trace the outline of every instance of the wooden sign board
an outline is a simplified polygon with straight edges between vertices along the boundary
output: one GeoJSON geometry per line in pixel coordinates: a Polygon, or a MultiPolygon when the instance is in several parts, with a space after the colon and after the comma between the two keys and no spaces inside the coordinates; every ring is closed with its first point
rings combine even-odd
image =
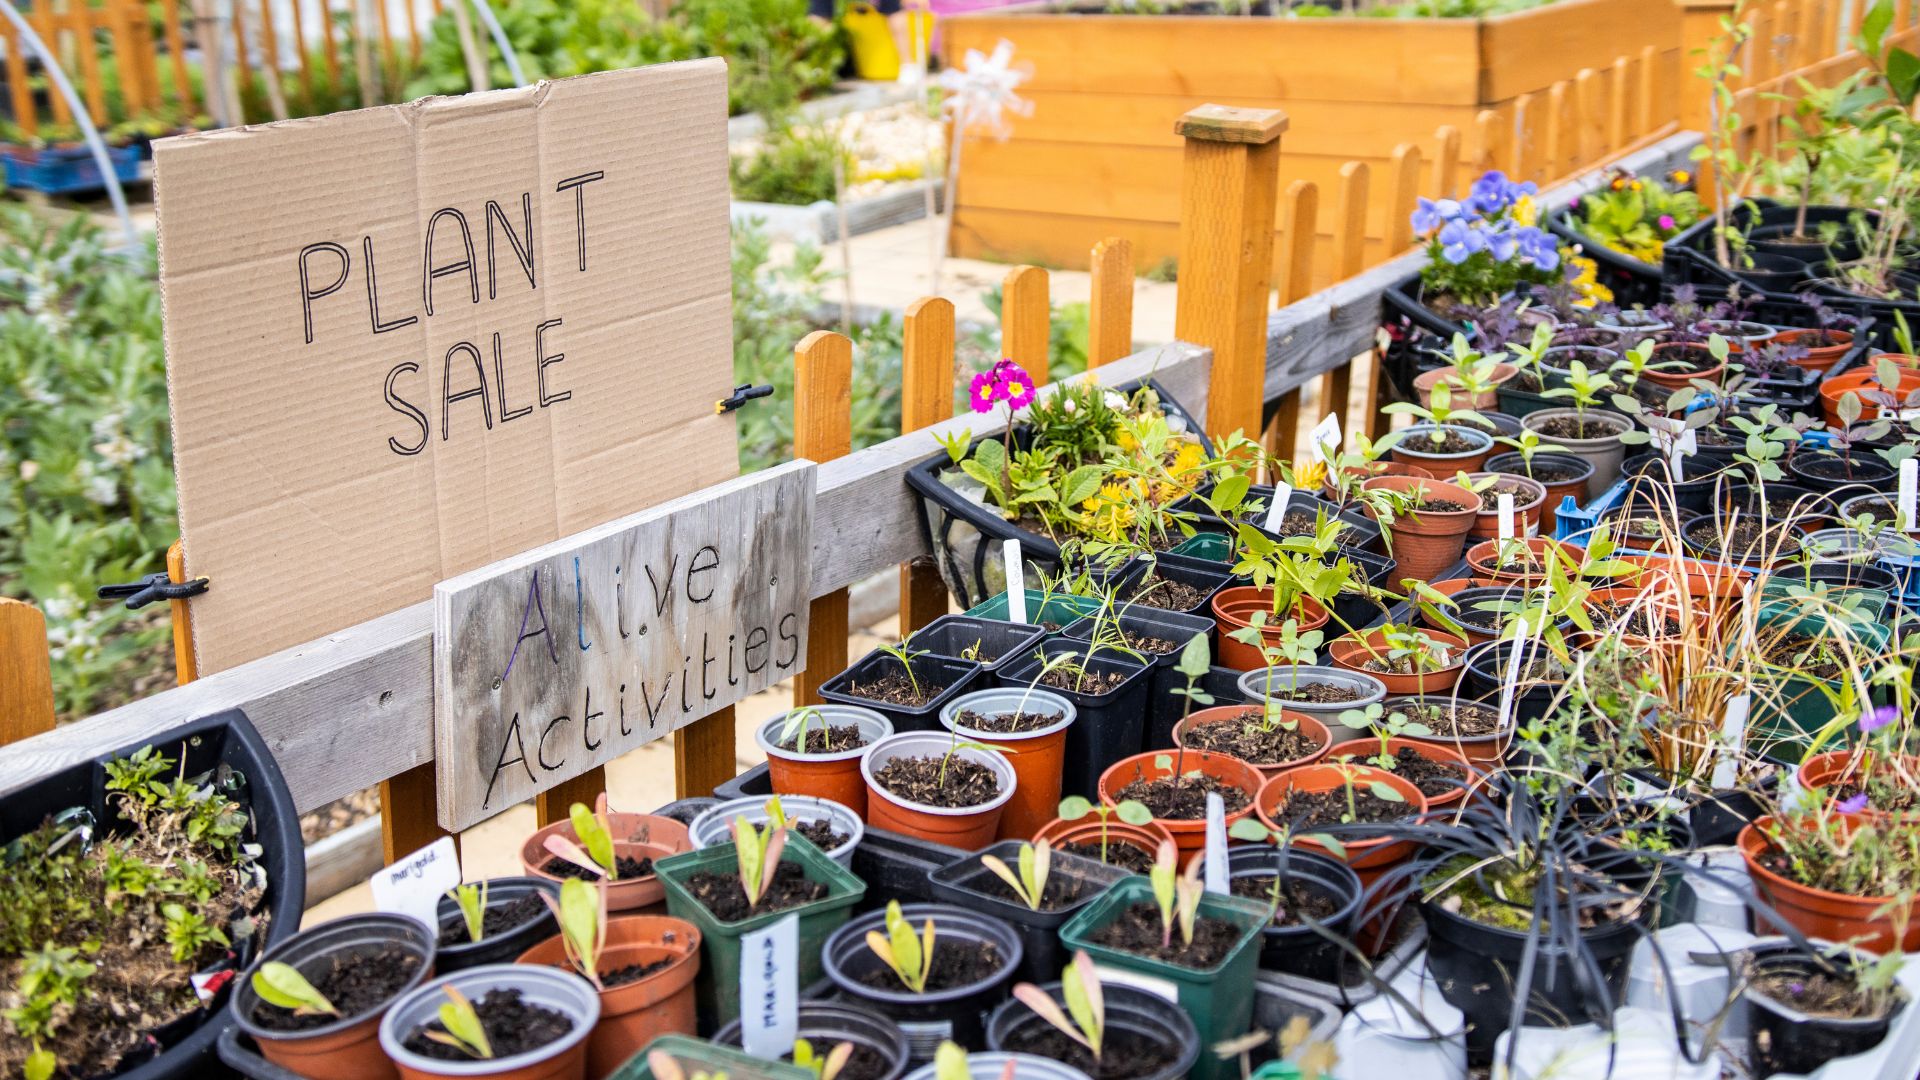
{"type": "Polygon", "coordinates": [[[731,481],[443,582],[434,589],[435,749],[441,826],[463,830],[548,788],[785,679],[805,665],[815,465],[801,460],[731,481]]]}
{"type": "Polygon", "coordinates": [[[186,572],[213,583],[192,605],[199,672],[206,675],[429,598],[437,581],[737,475],[735,420],[713,409],[732,389],[725,63],[710,58],[164,140],[154,150],[161,289],[186,572]]]}

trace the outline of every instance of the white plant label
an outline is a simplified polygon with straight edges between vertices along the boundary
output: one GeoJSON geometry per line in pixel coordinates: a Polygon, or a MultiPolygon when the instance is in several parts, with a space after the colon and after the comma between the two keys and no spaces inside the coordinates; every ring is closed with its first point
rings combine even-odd
{"type": "Polygon", "coordinates": [[[1733,787],[1737,778],[1737,767],[1740,747],[1742,747],[1751,704],[1750,694],[1742,693],[1730,698],[1726,703],[1721,732],[1722,746],[1718,754],[1710,780],[1713,790],[1727,790],[1733,787]]]}
{"type": "Polygon", "coordinates": [[[408,855],[374,874],[369,881],[377,910],[412,917],[438,932],[437,910],[440,898],[463,881],[458,856],[452,836],[444,836],[431,844],[408,855]]]}
{"type": "Polygon", "coordinates": [[[1008,602],[1008,620],[1017,624],[1028,623],[1028,613],[1026,609],[1026,591],[1024,585],[1024,571],[1019,540],[1010,538],[1003,542],[1003,556],[1008,602]]]}
{"type": "Polygon", "coordinates": [[[1095,974],[1103,985],[1119,984],[1136,988],[1155,995],[1170,1003],[1178,1005],[1180,988],[1171,980],[1135,972],[1110,965],[1095,963],[1095,974]]]}
{"type": "Polygon", "coordinates": [[[1497,495],[1498,519],[1498,536],[1501,541],[1515,539],[1516,533],[1514,498],[1511,493],[1502,492],[1497,495]]]}
{"type": "Polygon", "coordinates": [[[1898,483],[1897,510],[1899,528],[1903,531],[1914,531],[1916,527],[1916,499],[1920,492],[1920,460],[1910,458],[1900,462],[1898,483]]]}
{"type": "Polygon", "coordinates": [[[1206,891],[1225,895],[1230,894],[1224,802],[1217,792],[1209,792],[1206,797],[1206,826],[1203,868],[1206,891]]]}
{"type": "Polygon", "coordinates": [[[1343,442],[1339,414],[1335,412],[1329,414],[1309,432],[1310,443],[1317,458],[1323,463],[1329,466],[1333,465],[1333,456],[1338,454],[1343,442]]]}
{"type": "Polygon", "coordinates": [[[798,985],[798,915],[789,915],[763,930],[741,936],[739,984],[743,1047],[749,1055],[777,1060],[792,1050],[797,1033],[798,985]]]}
{"type": "Polygon", "coordinates": [[[1524,655],[1532,651],[1533,639],[1523,618],[1519,633],[1513,640],[1513,646],[1510,652],[1499,704],[1498,714],[1500,729],[1504,730],[1510,725],[1516,688],[1520,675],[1521,661],[1524,655]]]}
{"type": "Polygon", "coordinates": [[[1294,489],[1288,484],[1276,482],[1263,525],[1264,531],[1277,533],[1284,521],[1288,504],[1294,489]]]}

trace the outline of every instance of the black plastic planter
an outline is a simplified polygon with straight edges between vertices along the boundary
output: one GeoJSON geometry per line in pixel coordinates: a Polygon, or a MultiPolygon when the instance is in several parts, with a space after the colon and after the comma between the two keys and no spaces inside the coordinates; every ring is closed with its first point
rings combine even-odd
{"type": "MultiPolygon", "coordinates": [[[[882,1080],[896,1080],[905,1073],[911,1062],[910,1048],[906,1037],[898,1025],[886,1017],[860,1006],[832,1001],[804,1001],[799,1003],[796,1038],[808,1040],[817,1054],[824,1054],[840,1042],[850,1042],[870,1050],[887,1062],[888,1068],[882,1080]]],[[[723,1027],[713,1038],[712,1042],[731,1047],[743,1047],[742,1023],[736,1020],[723,1027]]]]}
{"type": "Polygon", "coordinates": [[[1122,758],[1143,752],[1149,675],[1146,666],[1112,652],[1096,650],[1090,659],[1085,656],[1085,643],[1057,640],[1041,646],[1041,656],[1033,656],[1001,673],[1001,683],[1009,687],[1031,685],[1039,676],[1043,660],[1066,654],[1076,656],[1090,674],[1120,672],[1127,676],[1120,686],[1103,694],[1089,695],[1047,685],[1043,687],[1065,698],[1075,706],[1079,718],[1068,729],[1061,791],[1093,798],[1098,777],[1109,766],[1122,758]]]}
{"type": "MultiPolygon", "coordinates": [[[[114,832],[118,818],[108,803],[106,764],[149,746],[177,762],[171,775],[197,776],[219,769],[223,792],[249,810],[248,842],[262,845],[260,861],[268,877],[263,903],[266,922],[264,941],[236,941],[236,957],[227,966],[236,971],[249,965],[263,948],[271,948],[292,937],[299,928],[305,899],[305,860],[298,815],[285,780],[264,740],[241,711],[231,710],[192,721],[152,738],[138,740],[92,760],[71,765],[37,779],[0,802],[0,839],[8,842],[43,825],[48,818],[72,808],[86,808],[96,823],[96,836],[114,832]]],[[[216,1073],[215,1042],[232,1025],[231,992],[222,992],[211,1006],[151,1032],[153,1050],[126,1056],[114,1080],[188,1080],[216,1073]]]]}
{"type": "MultiPolygon", "coordinates": [[[[1301,511],[1316,518],[1323,513],[1331,520],[1339,520],[1345,527],[1335,538],[1341,546],[1364,548],[1370,551],[1378,550],[1382,543],[1382,530],[1378,522],[1356,511],[1343,509],[1311,492],[1296,489],[1292,491],[1287,504],[1288,512],[1301,511]]],[[[1175,505],[1174,510],[1194,512],[1203,522],[1219,523],[1221,528],[1232,528],[1201,501],[1195,497],[1175,505]]],[[[1275,490],[1272,486],[1256,485],[1249,489],[1242,505],[1258,500],[1264,506],[1270,506],[1275,490]]],[[[1260,526],[1265,516],[1264,510],[1258,519],[1249,519],[1249,523],[1260,526]]]]}
{"type": "MultiPolygon", "coordinates": [[[[1206,634],[1211,642],[1217,624],[1212,617],[1198,614],[1180,614],[1135,606],[1123,610],[1116,618],[1119,625],[1130,634],[1170,641],[1174,647],[1172,651],[1163,653],[1140,653],[1149,671],[1145,701],[1146,723],[1146,740],[1142,748],[1171,744],[1153,742],[1153,734],[1165,730],[1170,741],[1172,726],[1179,721],[1186,698],[1172,694],[1174,687],[1185,687],[1185,678],[1176,671],[1181,649],[1197,634],[1206,634]]],[[[1085,618],[1066,628],[1061,635],[1064,640],[1086,642],[1094,632],[1095,619],[1085,618]]],[[[1067,695],[1077,708],[1081,707],[1079,695],[1067,695]]]]}
{"type": "MultiPolygon", "coordinates": [[[[1319,922],[1334,934],[1349,938],[1363,895],[1358,875],[1344,863],[1325,855],[1296,848],[1283,850],[1267,845],[1230,847],[1227,872],[1231,878],[1279,876],[1285,892],[1300,887],[1330,898],[1335,910],[1319,922]]],[[[1263,928],[1259,966],[1262,970],[1280,972],[1329,983],[1337,982],[1342,954],[1340,947],[1306,924],[1275,925],[1270,922],[1263,928]]],[[[1259,902],[1265,897],[1245,897],[1259,902]]]]}
{"type": "Polygon", "coordinates": [[[985,1014],[1001,1003],[1024,956],[1020,936],[1002,920],[950,904],[902,904],[902,915],[918,931],[929,918],[935,923],[935,964],[942,943],[990,944],[1003,963],[985,980],[959,987],[915,993],[905,987],[865,942],[868,931],[884,931],[884,911],[875,911],[853,918],[835,931],[822,948],[823,969],[838,993],[895,1021],[905,1031],[914,1061],[930,1061],[938,1044],[949,1039],[970,1050],[985,1049],[985,1014]],[[891,982],[884,989],[865,980],[880,974],[891,982]]]}
{"type": "MultiPolygon", "coordinates": [[[[1467,654],[1463,679],[1466,697],[1490,703],[1497,703],[1505,680],[1510,655],[1517,642],[1505,639],[1472,648],[1467,654]]],[[[1513,719],[1520,723],[1542,718],[1546,715],[1564,679],[1555,680],[1523,677],[1515,689],[1512,710],[1513,719]]],[[[1552,658],[1551,650],[1536,640],[1533,647],[1537,658],[1552,658]]]]}
{"type": "Polygon", "coordinates": [[[1150,569],[1146,559],[1137,560],[1118,589],[1118,600],[1128,610],[1165,612],[1177,614],[1209,614],[1213,596],[1232,582],[1234,576],[1222,565],[1205,560],[1164,553],[1153,560],[1150,569]],[[1145,579],[1150,574],[1158,579],[1185,584],[1199,591],[1200,597],[1196,603],[1176,607],[1143,602],[1137,598],[1146,593],[1145,579]]]}
{"type": "Polygon", "coordinates": [[[1791,455],[1787,462],[1788,472],[1803,486],[1834,493],[1835,498],[1844,499],[1851,496],[1873,492],[1892,493],[1897,485],[1897,470],[1875,457],[1859,452],[1843,458],[1841,454],[1803,451],[1791,455]]]}
{"type": "Polygon", "coordinates": [[[1900,593],[1900,579],[1892,571],[1874,563],[1813,562],[1807,564],[1782,567],[1771,572],[1770,579],[1809,587],[1821,583],[1830,589],[1863,589],[1880,591],[1892,596],[1900,593]]]}
{"type": "MultiPolygon", "coordinates": [[[[1349,560],[1371,588],[1389,587],[1399,591],[1399,582],[1393,578],[1399,564],[1393,558],[1358,548],[1337,548],[1329,558],[1335,562],[1341,559],[1349,560]]],[[[1329,627],[1329,637],[1338,635],[1337,627],[1363,628],[1377,623],[1382,617],[1381,608],[1365,596],[1350,592],[1341,592],[1328,608],[1334,625],[1329,627]]]]}
{"type": "Polygon", "coordinates": [[[991,675],[1027,656],[1046,635],[1044,628],[1036,624],[1018,624],[957,614],[947,614],[939,617],[911,635],[908,645],[914,650],[977,663],[991,675]]]}
{"type": "Polygon", "coordinates": [[[1048,881],[1063,881],[1072,892],[1055,907],[1037,911],[1014,899],[1003,898],[1005,888],[1001,880],[982,864],[981,855],[994,855],[1018,873],[1020,841],[1006,840],[942,866],[930,875],[933,893],[938,900],[983,912],[1007,923],[1022,939],[1024,955],[1018,974],[1019,981],[1039,983],[1059,978],[1068,958],[1058,938],[1059,928],[1111,883],[1129,875],[1122,869],[1063,851],[1052,851],[1048,881]]]}
{"type": "Polygon", "coordinates": [[[543,893],[557,902],[560,890],[557,881],[527,877],[504,877],[487,881],[486,910],[495,911],[531,897],[540,905],[538,914],[515,927],[485,937],[478,944],[470,941],[461,911],[452,898],[444,896],[440,898],[437,917],[442,937],[435,958],[435,974],[442,975],[485,964],[511,963],[533,946],[559,932],[551,910],[536,898],[543,893]]]}
{"type": "Polygon", "coordinates": [[[870,681],[901,668],[900,661],[889,653],[876,649],[821,686],[819,694],[826,701],[869,708],[886,716],[893,723],[895,732],[942,731],[938,718],[941,707],[960,694],[978,688],[982,666],[975,662],[930,654],[915,656],[912,661],[912,675],[923,683],[944,684],[941,692],[917,706],[898,705],[854,694],[850,689],[855,682],[870,681]]]}
{"type": "MultiPolygon", "coordinates": [[[[1446,910],[1440,903],[1420,901],[1419,908],[1428,928],[1427,964],[1444,998],[1466,1014],[1468,1063],[1487,1064],[1499,1035],[1508,1027],[1527,940],[1525,933],[1481,924],[1446,910]]],[[[1604,986],[1604,999],[1586,977],[1591,970],[1581,965],[1582,976],[1576,978],[1574,961],[1562,947],[1536,946],[1525,1017],[1526,1024],[1561,1027],[1589,1022],[1591,1009],[1608,1013],[1624,1004],[1628,963],[1643,928],[1633,920],[1621,920],[1581,934],[1582,945],[1592,956],[1604,986]]],[[[1650,912],[1655,905],[1645,903],[1642,909],[1650,912]]]]}
{"type": "MultiPolygon", "coordinates": [[[[1110,981],[1102,989],[1105,1005],[1105,1045],[1118,1052],[1121,1046],[1155,1045],[1164,1048],[1173,1063],[1157,1070],[1132,1072],[1110,1071],[1103,1074],[1116,1080],[1176,1080],[1187,1075],[1200,1056],[1199,1036],[1192,1020],[1180,1006],[1148,991],[1110,981]]],[[[993,1013],[987,1024],[987,1041],[993,1050],[1024,1051],[1028,1040],[1054,1030],[1025,1004],[1011,999],[993,1013]]],[[[1064,1009],[1063,985],[1056,979],[1038,987],[1064,1009]]]]}
{"type": "Polygon", "coordinates": [[[1630,510],[1657,508],[1663,510],[1670,503],[1682,518],[1691,513],[1705,513],[1712,508],[1715,490],[1723,476],[1711,464],[1690,459],[1683,469],[1682,478],[1676,481],[1671,479],[1664,454],[1642,453],[1627,457],[1622,464],[1622,476],[1628,487],[1623,505],[1630,510]]]}
{"type": "MultiPolygon", "coordinates": [[[[1174,673],[1164,680],[1156,680],[1148,715],[1145,747],[1169,747],[1173,745],[1173,729],[1188,707],[1188,698],[1173,691],[1185,688],[1185,678],[1174,673]]],[[[1249,700],[1239,686],[1240,670],[1215,666],[1194,682],[1194,688],[1212,696],[1214,705],[1231,705],[1249,700]]],[[[1192,709],[1196,711],[1207,706],[1193,702],[1192,709]]]]}
{"type": "MultiPolygon", "coordinates": [[[[1871,1050],[1887,1036],[1892,1023],[1909,1004],[1904,992],[1896,986],[1897,999],[1886,1015],[1875,1019],[1835,1019],[1807,1015],[1748,986],[1740,993],[1747,1015],[1747,1044],[1754,1078],[1763,1078],[1779,1073],[1810,1074],[1831,1061],[1871,1050]]],[[[1787,972],[1804,976],[1819,970],[1817,961],[1788,942],[1755,945],[1749,952],[1755,974],[1787,972]]],[[[1826,956],[1828,963],[1844,969],[1850,964],[1844,953],[1826,956]]]]}

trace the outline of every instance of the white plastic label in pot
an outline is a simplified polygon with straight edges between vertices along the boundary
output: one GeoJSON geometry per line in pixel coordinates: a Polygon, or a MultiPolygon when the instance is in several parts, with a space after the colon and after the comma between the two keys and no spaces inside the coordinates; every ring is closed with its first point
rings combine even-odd
{"type": "Polygon", "coordinates": [[[1722,746],[1719,751],[1711,777],[1712,788],[1717,791],[1731,789],[1736,781],[1738,760],[1743,746],[1747,721],[1750,713],[1751,699],[1749,694],[1741,693],[1730,698],[1726,703],[1721,732],[1722,746]]]}
{"type": "Polygon", "coordinates": [[[1275,482],[1273,495],[1267,511],[1263,527],[1267,532],[1278,532],[1285,518],[1287,505],[1290,501],[1293,490],[1290,484],[1275,482]]]}
{"type": "Polygon", "coordinates": [[[1230,894],[1227,851],[1227,839],[1223,798],[1216,792],[1208,792],[1206,796],[1206,824],[1204,858],[1204,878],[1206,891],[1221,894],[1230,894]]]}
{"type": "Polygon", "coordinates": [[[1333,464],[1333,456],[1339,454],[1343,440],[1338,412],[1331,412],[1309,432],[1310,444],[1318,460],[1328,465],[1333,464]]]}
{"type": "Polygon", "coordinates": [[[1019,540],[1012,538],[1003,541],[1003,559],[1007,589],[1009,622],[1022,625],[1029,621],[1026,606],[1026,592],[1024,586],[1024,571],[1019,540]]]}
{"type": "Polygon", "coordinates": [[[1503,541],[1515,539],[1516,535],[1514,497],[1510,492],[1502,492],[1497,494],[1498,520],[1498,538],[1503,541]]]}
{"type": "Polygon", "coordinates": [[[1526,622],[1522,619],[1519,633],[1513,639],[1499,702],[1498,717],[1500,729],[1505,730],[1511,723],[1513,705],[1523,656],[1531,652],[1534,644],[1526,622]]]}
{"type": "Polygon", "coordinates": [[[792,1050],[797,1033],[798,915],[789,915],[762,930],[741,935],[739,986],[743,1047],[749,1055],[777,1060],[792,1050]]]}
{"type": "Polygon", "coordinates": [[[1916,527],[1916,497],[1920,484],[1920,460],[1910,458],[1900,462],[1897,504],[1898,526],[1901,531],[1914,531],[1916,527]]]}
{"type": "Polygon", "coordinates": [[[1179,997],[1178,985],[1170,980],[1123,969],[1111,965],[1095,963],[1096,975],[1102,984],[1119,984],[1133,987],[1155,995],[1170,1003],[1178,1005],[1179,997]]]}
{"type": "Polygon", "coordinates": [[[408,855],[374,874],[369,881],[377,910],[412,917],[438,933],[437,911],[440,898],[462,881],[458,854],[452,836],[444,836],[433,843],[408,855]]]}

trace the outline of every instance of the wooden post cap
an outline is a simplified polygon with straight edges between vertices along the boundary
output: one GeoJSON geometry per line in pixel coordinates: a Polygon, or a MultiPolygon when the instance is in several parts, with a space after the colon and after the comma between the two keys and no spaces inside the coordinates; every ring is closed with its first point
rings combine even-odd
{"type": "Polygon", "coordinates": [[[1736,6],[1736,0],[1675,0],[1675,5],[1684,11],[1707,12],[1732,12],[1736,6]]]}
{"type": "Polygon", "coordinates": [[[1189,111],[1176,122],[1175,132],[1182,137],[1207,141],[1262,145],[1277,139],[1289,126],[1285,111],[1236,107],[1208,104],[1189,111]]]}

